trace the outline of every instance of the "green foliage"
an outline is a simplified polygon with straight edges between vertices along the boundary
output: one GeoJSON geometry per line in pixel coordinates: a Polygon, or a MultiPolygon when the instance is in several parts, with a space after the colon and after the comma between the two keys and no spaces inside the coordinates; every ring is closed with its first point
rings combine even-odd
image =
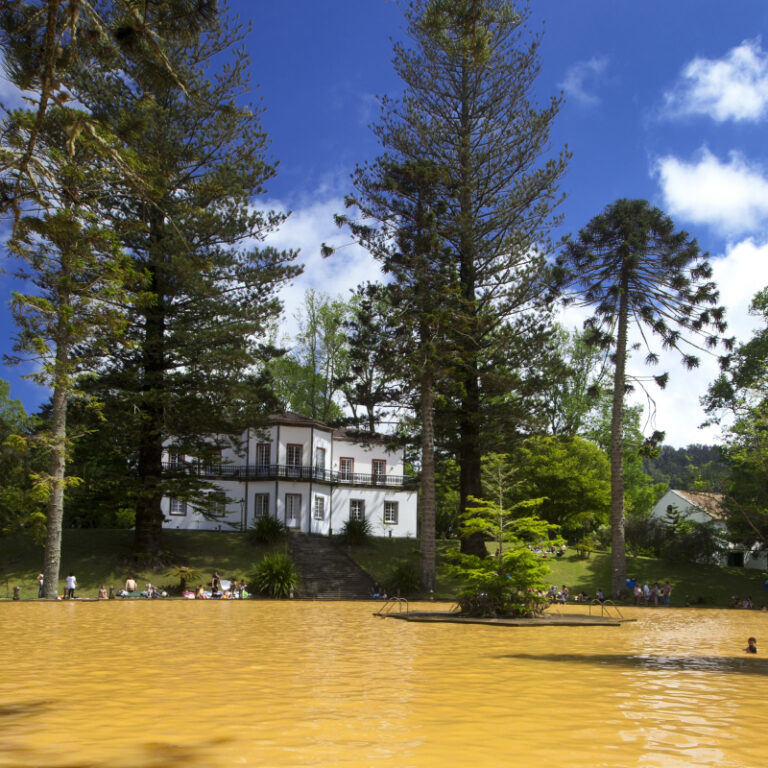
{"type": "MultiPolygon", "coordinates": [[[[517,616],[530,616],[538,611],[540,600],[535,593],[544,587],[544,577],[549,570],[541,558],[532,551],[532,546],[542,542],[561,542],[557,537],[558,527],[533,516],[515,516],[495,502],[472,498],[473,505],[462,514],[463,535],[479,534],[497,542],[497,556],[484,558],[460,553],[454,553],[453,573],[463,581],[465,586],[460,590],[459,599],[463,610],[472,615],[517,616]]],[[[540,505],[542,499],[532,499],[516,503],[515,510],[528,510],[540,505]]]]}
{"type": "Polygon", "coordinates": [[[629,517],[625,524],[625,534],[627,551],[635,556],[662,557],[669,539],[669,530],[662,520],[645,515],[629,517]]]}
{"type": "MultiPolygon", "coordinates": [[[[354,202],[389,210],[393,222],[405,211],[395,248],[401,258],[392,282],[397,285],[406,273],[418,282],[406,281],[401,295],[407,303],[419,295],[430,303],[410,328],[422,341],[426,375],[434,374],[436,442],[455,454],[460,464],[460,504],[481,493],[480,463],[484,447],[482,425],[491,403],[496,406],[492,417],[525,410],[515,398],[505,399],[504,393],[521,391],[525,372],[537,370],[531,360],[539,351],[538,339],[547,323],[548,296],[542,285],[548,236],[560,198],[556,190],[567,163],[567,151],[557,155],[550,151],[550,128],[561,102],[554,97],[540,109],[533,96],[539,67],[539,39],[526,29],[527,13],[517,13],[511,1],[443,2],[415,0],[406,11],[408,41],[394,46],[394,67],[404,86],[401,99],[383,99],[381,121],[373,129],[387,153],[374,165],[356,172],[354,202]],[[453,298],[444,302],[433,291],[437,277],[453,298]],[[444,322],[453,315],[459,322],[444,322]],[[422,292],[406,290],[416,285],[422,292]]],[[[483,549],[482,540],[466,543],[478,553],[483,549]]],[[[431,523],[433,507],[429,499],[426,508],[431,523]]]]}
{"type": "MultiPolygon", "coordinates": [[[[667,485],[654,479],[645,472],[645,464],[648,459],[644,454],[645,439],[641,427],[643,412],[642,406],[634,405],[624,407],[622,427],[622,476],[624,488],[624,506],[627,517],[645,517],[667,490],[667,485]]],[[[585,423],[585,436],[597,444],[610,457],[611,441],[612,403],[610,396],[604,395],[599,398],[595,408],[585,423]]]]}
{"type": "Polygon", "coordinates": [[[298,585],[298,574],[292,561],[288,555],[283,553],[271,553],[264,557],[249,579],[250,591],[273,598],[282,599],[290,597],[298,585]]]}
{"type": "Polygon", "coordinates": [[[272,545],[284,539],[287,535],[287,529],[284,523],[278,519],[269,515],[263,515],[254,521],[248,535],[251,542],[261,545],[272,545]]]}
{"type": "Polygon", "coordinates": [[[343,412],[336,401],[341,381],[347,380],[349,369],[348,337],[344,326],[351,310],[349,303],[339,299],[332,299],[311,289],[305,293],[304,304],[296,314],[298,325],[297,336],[290,352],[270,362],[269,367],[276,395],[283,409],[292,411],[328,423],[334,423],[343,419],[343,412]]]}
{"type": "Polygon", "coordinates": [[[446,538],[450,538],[458,535],[460,526],[459,512],[460,508],[459,487],[459,469],[455,459],[449,457],[438,461],[436,465],[436,531],[437,535],[446,538]]]}
{"type": "Polygon", "coordinates": [[[739,345],[731,357],[730,364],[710,387],[705,400],[705,407],[712,423],[724,423],[726,442],[724,454],[731,473],[725,484],[727,521],[730,540],[750,546],[756,541],[768,546],[768,378],[765,371],[768,358],[768,289],[763,289],[754,296],[750,309],[751,313],[762,318],[763,325],[753,333],[751,339],[739,345]]]}
{"type": "Polygon", "coordinates": [[[664,551],[665,558],[671,561],[681,561],[693,563],[717,564],[719,556],[726,548],[722,527],[713,521],[705,522],[699,522],[686,517],[673,508],[667,511],[667,518],[664,522],[667,529],[668,538],[664,551]]]}
{"type": "Polygon", "coordinates": [[[676,448],[666,445],[662,446],[656,457],[643,459],[643,470],[657,483],[664,483],[668,488],[694,491],[715,492],[722,492],[728,481],[729,468],[721,446],[711,446],[692,443],[684,448],[676,448]]]}
{"type": "MultiPolygon", "coordinates": [[[[136,548],[148,552],[162,551],[160,539],[163,495],[185,500],[204,514],[214,512],[217,501],[209,482],[189,472],[164,473],[163,449],[172,438],[176,453],[207,461],[276,407],[266,365],[279,352],[267,335],[282,306],[277,294],[282,285],[301,271],[293,263],[296,253],[261,245],[266,236],[283,222],[285,215],[253,207],[276,170],[267,160],[268,139],[260,123],[260,109],[246,102],[249,62],[242,46],[242,28],[218,16],[204,35],[157,42],[177,78],[170,77],[145,56],[126,61],[119,77],[80,78],[72,94],[90,110],[103,116],[109,129],[120,134],[123,146],[141,161],[142,173],[152,190],[152,205],[147,204],[143,188],[130,188],[118,198],[105,194],[100,211],[147,280],[142,293],[121,309],[129,327],[123,344],[113,346],[103,358],[99,378],[91,388],[110,401],[109,413],[120,413],[119,421],[135,481],[136,548]]],[[[147,8],[148,22],[163,10],[151,3],[147,8]]]]}
{"type": "Polygon", "coordinates": [[[41,470],[34,440],[35,420],[27,415],[21,402],[10,398],[10,384],[0,379],[0,476],[2,480],[0,487],[0,536],[21,530],[31,533],[37,541],[42,541],[44,535],[45,519],[44,509],[35,499],[31,475],[41,470]]]}
{"type": "Polygon", "coordinates": [[[182,594],[186,590],[190,588],[195,589],[197,584],[202,584],[206,578],[200,569],[186,565],[173,565],[169,567],[164,575],[169,580],[178,582],[178,588],[168,591],[177,591],[178,594],[182,594]]]}
{"type": "Polygon", "coordinates": [[[531,437],[522,442],[514,454],[517,483],[513,499],[544,497],[538,509],[538,515],[549,522],[560,526],[563,536],[568,539],[581,535],[585,528],[597,526],[607,521],[610,502],[610,466],[606,456],[595,443],[577,436],[571,437],[531,437]]]}
{"type": "Polygon", "coordinates": [[[384,585],[388,594],[394,596],[409,597],[419,591],[420,585],[420,571],[417,563],[410,559],[398,559],[393,562],[384,579],[384,585]]]}
{"type": "Polygon", "coordinates": [[[369,543],[372,535],[372,528],[369,520],[365,519],[348,519],[343,526],[340,535],[341,540],[346,544],[354,546],[360,546],[369,543]]]}

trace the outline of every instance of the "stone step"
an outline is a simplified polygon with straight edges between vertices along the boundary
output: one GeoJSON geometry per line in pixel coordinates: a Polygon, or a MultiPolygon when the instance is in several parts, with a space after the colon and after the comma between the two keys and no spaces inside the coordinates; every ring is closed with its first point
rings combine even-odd
{"type": "Polygon", "coordinates": [[[292,532],[289,541],[289,550],[301,578],[298,593],[300,597],[316,599],[340,599],[344,600],[369,598],[373,580],[328,538],[292,532]]]}

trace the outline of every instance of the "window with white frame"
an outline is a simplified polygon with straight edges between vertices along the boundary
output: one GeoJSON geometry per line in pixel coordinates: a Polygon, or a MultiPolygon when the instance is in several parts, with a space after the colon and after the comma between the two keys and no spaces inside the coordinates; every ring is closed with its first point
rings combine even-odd
{"type": "Polygon", "coordinates": [[[361,521],[365,519],[365,501],[362,499],[351,499],[349,507],[349,519],[355,521],[361,521]]]}
{"type": "Polygon", "coordinates": [[[271,463],[271,443],[260,443],[256,445],[256,452],[255,459],[257,467],[268,467],[271,463]]]}
{"type": "Polygon", "coordinates": [[[324,470],[326,465],[326,449],[322,447],[316,447],[315,452],[315,468],[320,470],[324,470]]]}
{"type": "Polygon", "coordinates": [[[168,457],[168,465],[170,469],[178,468],[184,464],[184,455],[180,453],[174,452],[169,452],[168,457]]]}
{"type": "Polygon", "coordinates": [[[302,460],[303,446],[300,444],[288,444],[286,447],[286,464],[290,467],[302,467],[302,460]]]}
{"type": "Polygon", "coordinates": [[[254,519],[258,519],[269,516],[269,493],[256,493],[254,497],[254,519]]]}
{"type": "Polygon", "coordinates": [[[315,520],[324,520],[325,514],[325,496],[316,495],[314,501],[314,505],[313,516],[315,520]]]}
{"type": "Polygon", "coordinates": [[[187,505],[186,501],[179,499],[175,498],[171,498],[169,505],[169,514],[173,516],[187,516],[187,505]]]}
{"type": "Polygon", "coordinates": [[[339,461],[340,479],[348,481],[353,479],[354,467],[354,458],[341,457],[339,461]]]}
{"type": "Polygon", "coordinates": [[[398,524],[398,502],[394,501],[384,501],[384,524],[398,524]]]}
{"type": "Polygon", "coordinates": [[[374,483],[383,482],[386,475],[386,461],[379,459],[372,459],[372,478],[374,483]]]}
{"type": "Polygon", "coordinates": [[[211,503],[210,506],[210,514],[217,517],[226,515],[226,494],[222,491],[210,492],[209,498],[211,503]]]}
{"type": "Polygon", "coordinates": [[[301,494],[285,494],[285,525],[289,527],[297,527],[299,523],[301,507],[301,494]]]}

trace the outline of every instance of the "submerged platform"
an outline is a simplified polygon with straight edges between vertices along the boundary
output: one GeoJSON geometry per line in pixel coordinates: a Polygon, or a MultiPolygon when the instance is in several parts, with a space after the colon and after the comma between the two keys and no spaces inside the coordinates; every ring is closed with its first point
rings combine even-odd
{"type": "Polygon", "coordinates": [[[454,612],[424,611],[377,613],[372,614],[383,618],[390,618],[413,622],[432,623],[470,624],[513,627],[548,626],[619,626],[623,623],[633,622],[637,620],[611,617],[582,615],[547,615],[531,618],[493,618],[471,617],[462,616],[454,612]]]}

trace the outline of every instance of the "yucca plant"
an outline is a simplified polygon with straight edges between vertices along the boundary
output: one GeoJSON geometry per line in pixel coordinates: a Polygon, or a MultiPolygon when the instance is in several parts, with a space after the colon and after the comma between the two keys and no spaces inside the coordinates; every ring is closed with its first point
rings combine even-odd
{"type": "Polygon", "coordinates": [[[369,543],[372,533],[371,523],[365,519],[350,519],[344,523],[340,536],[343,542],[348,545],[358,546],[369,543]]]}
{"type": "Polygon", "coordinates": [[[292,561],[288,555],[283,553],[269,553],[263,558],[250,578],[251,591],[274,598],[288,598],[298,585],[298,574],[292,561]]]}
{"type": "Polygon", "coordinates": [[[287,533],[287,529],[283,522],[276,518],[266,515],[257,518],[249,532],[249,538],[252,543],[257,544],[270,545],[276,543],[285,537],[287,533]]]}

